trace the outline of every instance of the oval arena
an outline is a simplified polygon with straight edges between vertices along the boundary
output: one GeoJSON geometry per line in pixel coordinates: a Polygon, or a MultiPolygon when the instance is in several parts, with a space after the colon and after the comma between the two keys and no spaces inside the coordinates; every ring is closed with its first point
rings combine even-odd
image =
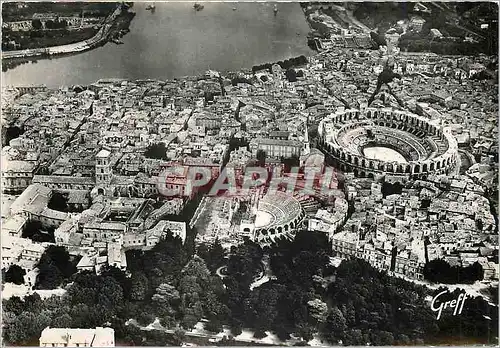
{"type": "Polygon", "coordinates": [[[458,146],[456,140],[449,129],[434,125],[428,119],[409,112],[387,108],[382,109],[368,108],[362,111],[351,109],[329,115],[320,122],[318,129],[320,147],[333,158],[334,164],[341,170],[347,172],[354,172],[355,176],[362,177],[373,177],[380,174],[403,175],[415,177],[424,177],[430,174],[452,174],[459,166],[458,146]],[[387,148],[395,151],[405,160],[384,160],[366,156],[365,150],[373,147],[380,148],[387,148]]]}

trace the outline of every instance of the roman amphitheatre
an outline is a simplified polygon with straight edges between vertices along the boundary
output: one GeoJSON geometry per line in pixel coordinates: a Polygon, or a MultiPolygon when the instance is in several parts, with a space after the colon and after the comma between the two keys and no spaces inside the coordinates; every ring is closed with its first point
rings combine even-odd
{"type": "Polygon", "coordinates": [[[368,108],[362,111],[351,109],[331,114],[320,121],[318,129],[319,144],[323,151],[332,158],[335,166],[345,172],[353,172],[356,177],[372,177],[385,174],[424,178],[429,175],[436,174],[449,174],[456,173],[460,165],[457,142],[449,129],[418,115],[409,112],[387,108],[380,109],[368,108]]]}

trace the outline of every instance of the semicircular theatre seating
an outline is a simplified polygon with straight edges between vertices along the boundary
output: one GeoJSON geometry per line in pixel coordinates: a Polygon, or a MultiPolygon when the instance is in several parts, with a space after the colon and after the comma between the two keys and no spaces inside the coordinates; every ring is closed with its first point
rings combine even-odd
{"type": "Polygon", "coordinates": [[[305,215],[299,201],[292,196],[281,192],[278,192],[266,195],[259,201],[258,210],[268,213],[274,217],[267,225],[261,226],[254,231],[254,239],[259,242],[268,242],[270,238],[276,239],[277,238],[285,237],[292,233],[302,220],[305,215]]]}

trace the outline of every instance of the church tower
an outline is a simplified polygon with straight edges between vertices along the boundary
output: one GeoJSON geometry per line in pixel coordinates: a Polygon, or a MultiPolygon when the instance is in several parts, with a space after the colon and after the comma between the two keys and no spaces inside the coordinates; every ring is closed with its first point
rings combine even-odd
{"type": "Polygon", "coordinates": [[[302,153],[303,157],[305,155],[309,155],[310,153],[310,145],[308,133],[307,120],[305,122],[305,128],[304,141],[304,145],[302,153]]]}
{"type": "Polygon", "coordinates": [[[107,150],[103,149],[96,155],[95,173],[96,181],[96,185],[109,185],[111,181],[112,175],[112,171],[110,163],[111,152],[107,150]]]}

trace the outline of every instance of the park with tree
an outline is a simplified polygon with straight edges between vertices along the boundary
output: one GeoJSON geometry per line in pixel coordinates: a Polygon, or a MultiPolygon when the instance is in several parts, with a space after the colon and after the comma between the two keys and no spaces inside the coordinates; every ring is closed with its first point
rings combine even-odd
{"type": "MultiPolygon", "coordinates": [[[[273,331],[284,342],[293,335],[301,337],[305,343],[316,335],[326,344],[360,345],[431,344],[446,338],[466,337],[470,342],[485,343],[485,337],[495,338],[498,334],[498,310],[481,297],[470,298],[460,318],[448,312],[437,322],[426,298],[438,292],[377,270],[361,259],[344,260],[337,268],[330,264],[330,245],[326,235],[300,230],[293,241],[281,241],[276,246],[264,248],[248,240],[226,252],[218,240],[212,245],[199,245],[197,250],[169,232],[151,251],[131,250],[127,252],[128,272],[112,267],[103,268],[98,276],[93,272],[75,272],[74,264],[66,251],[53,247],[47,250],[39,264],[45,275],[37,281],[36,289],[64,286],[67,292],[62,296],[53,296],[43,301],[37,293],[21,298],[15,296],[3,300],[4,337],[9,344],[28,344],[36,341],[45,326],[85,328],[107,325],[114,328],[117,342],[145,345],[181,345],[185,333],[202,319],[208,320],[204,328],[214,333],[220,332],[226,324],[236,338],[244,329],[252,330],[256,338],[266,336],[265,331],[273,331]],[[269,258],[269,265],[274,277],[257,287],[250,286],[262,270],[263,257],[269,258]],[[174,330],[174,334],[156,330],[146,331],[128,321],[133,318],[139,326],[148,326],[156,317],[165,328],[174,330]],[[220,267],[227,268],[223,279],[216,274],[220,267]],[[56,274],[49,277],[48,272],[56,274]]],[[[11,277],[19,278],[19,272],[13,269],[11,277]]]]}

